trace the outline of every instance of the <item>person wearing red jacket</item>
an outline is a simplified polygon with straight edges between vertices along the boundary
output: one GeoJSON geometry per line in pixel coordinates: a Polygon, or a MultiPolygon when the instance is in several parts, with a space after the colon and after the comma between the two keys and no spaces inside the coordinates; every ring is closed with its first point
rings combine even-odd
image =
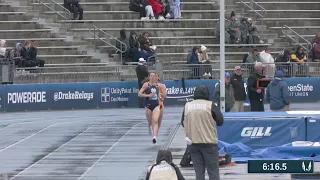
{"type": "Polygon", "coordinates": [[[165,18],[163,16],[163,12],[162,8],[163,9],[162,5],[157,1],[159,0],[149,0],[148,3],[152,8],[155,15],[155,16],[159,16],[158,19],[160,20],[164,20],[165,18]]]}

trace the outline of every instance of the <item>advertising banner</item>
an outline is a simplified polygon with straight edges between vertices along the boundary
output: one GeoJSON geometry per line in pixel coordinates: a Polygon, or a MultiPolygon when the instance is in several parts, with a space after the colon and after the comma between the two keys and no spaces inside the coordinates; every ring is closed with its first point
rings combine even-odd
{"type": "MultiPolygon", "coordinates": [[[[103,108],[134,107],[138,107],[138,86],[136,81],[131,81],[129,82],[117,82],[95,83],[76,83],[54,84],[39,84],[17,85],[6,85],[0,87],[0,111],[13,111],[44,110],[53,109],[51,110],[66,109],[80,109],[103,108]]],[[[167,106],[172,106],[183,105],[188,101],[193,100],[193,95],[196,87],[200,85],[204,85],[208,87],[211,94],[210,98],[213,99],[213,94],[215,87],[219,82],[218,80],[185,80],[184,82],[181,80],[163,81],[167,88],[167,97],[164,103],[167,106]]],[[[290,78],[284,79],[287,83],[291,102],[296,103],[319,102],[320,98],[318,95],[320,92],[320,78],[290,78]]],[[[244,85],[246,88],[246,79],[244,85]]],[[[248,99],[244,102],[248,102],[248,99]]]]}
{"type": "Polygon", "coordinates": [[[219,140],[229,143],[233,143],[240,142],[254,149],[258,149],[263,148],[274,146],[280,146],[284,144],[290,143],[294,141],[306,141],[306,137],[305,118],[289,118],[287,119],[284,117],[280,119],[266,117],[265,119],[260,119],[254,120],[254,118],[241,119],[237,118],[233,119],[225,118],[224,125],[218,128],[218,134],[219,140]]]}

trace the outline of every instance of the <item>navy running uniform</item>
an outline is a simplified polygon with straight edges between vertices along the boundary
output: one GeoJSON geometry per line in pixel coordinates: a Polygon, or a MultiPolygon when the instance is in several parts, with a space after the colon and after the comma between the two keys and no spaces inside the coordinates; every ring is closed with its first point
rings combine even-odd
{"type": "Polygon", "coordinates": [[[158,93],[159,95],[159,89],[158,85],[150,85],[150,83],[148,83],[148,87],[145,91],[145,94],[150,94],[154,93],[155,94],[154,97],[151,98],[147,97],[145,99],[145,107],[149,108],[152,112],[158,105],[159,107],[159,98],[158,93]]]}

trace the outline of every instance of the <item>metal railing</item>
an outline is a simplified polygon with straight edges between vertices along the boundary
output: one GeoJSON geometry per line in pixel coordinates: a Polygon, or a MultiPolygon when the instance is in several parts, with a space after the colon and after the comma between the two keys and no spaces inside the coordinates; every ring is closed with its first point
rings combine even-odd
{"type": "Polygon", "coordinates": [[[285,36],[293,41],[304,49],[309,53],[307,53],[308,55],[312,48],[312,46],[311,42],[306,39],[291,28],[286,25],[283,25],[282,28],[282,32],[285,36]],[[285,32],[286,29],[295,34],[294,36],[295,38],[290,37],[293,35],[289,35],[289,34],[285,32]],[[300,38],[305,41],[305,43],[310,47],[306,47],[302,44],[304,43],[300,43],[299,38],[300,38]]]}
{"type": "MultiPolygon", "coordinates": [[[[89,32],[92,36],[93,35],[95,41],[96,39],[96,38],[110,46],[115,49],[119,52],[120,52],[121,63],[123,63],[122,59],[123,57],[123,53],[125,53],[128,49],[127,45],[121,41],[119,40],[115,37],[104,31],[96,26],[93,25],[93,33],[91,28],[90,27],[89,32]],[[113,39],[118,43],[120,43],[121,47],[121,49],[120,49],[113,45],[110,41],[112,39],[113,39]],[[96,35],[96,31],[97,31],[103,34],[105,36],[102,38],[98,35],[96,35]],[[108,39],[109,39],[109,42],[105,40],[108,39]],[[122,48],[123,46],[124,50],[122,48]]],[[[96,51],[96,43],[94,43],[94,51],[96,51]]]]}
{"type": "Polygon", "coordinates": [[[262,28],[263,26],[262,33],[264,30],[264,18],[266,13],[266,9],[262,6],[258,4],[258,3],[253,0],[250,0],[250,5],[247,4],[247,2],[245,2],[242,0],[240,0],[241,3],[250,9],[254,12],[261,18],[262,22],[262,28]],[[254,7],[255,4],[259,9],[260,7],[260,10],[256,10],[254,7]],[[260,12],[262,13],[259,13],[260,12]]]}
{"type": "MultiPolygon", "coordinates": [[[[67,20],[69,20],[71,17],[71,12],[66,8],[55,1],[54,0],[50,0],[50,6],[45,3],[41,0],[38,0],[40,6],[41,4],[51,10],[58,15],[64,19],[65,29],[65,35],[67,36],[68,29],[67,20]],[[62,14],[53,7],[56,5],[63,9],[64,12],[66,12],[67,16],[66,16],[62,14]]],[[[42,9],[41,7],[39,14],[39,18],[40,20],[40,16],[42,12],[41,9],[42,9]]]]}
{"type": "MultiPolygon", "coordinates": [[[[81,82],[95,82],[118,81],[127,81],[136,80],[136,73],[135,71],[136,65],[102,65],[98,66],[90,65],[86,66],[82,65],[80,66],[76,65],[74,66],[44,67],[38,68],[38,67],[26,69],[17,68],[14,74],[14,84],[45,83],[58,83],[81,82]]],[[[220,79],[220,69],[219,63],[216,62],[208,64],[181,64],[165,63],[157,60],[155,66],[148,67],[149,72],[156,72],[162,74],[161,79],[166,80],[196,79],[220,79]]],[[[264,70],[264,74],[271,78],[274,74],[275,70],[279,70],[283,71],[286,77],[320,77],[320,62],[296,63],[286,63],[265,64],[264,70]]],[[[244,78],[248,77],[252,70],[253,70],[254,64],[232,63],[225,63],[226,71],[232,73],[235,66],[241,66],[244,78]]]]}

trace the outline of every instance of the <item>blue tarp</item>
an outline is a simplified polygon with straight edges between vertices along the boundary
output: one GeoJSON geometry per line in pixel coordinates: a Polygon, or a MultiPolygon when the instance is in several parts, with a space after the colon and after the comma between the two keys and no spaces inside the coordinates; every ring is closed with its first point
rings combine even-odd
{"type": "Polygon", "coordinates": [[[274,159],[310,159],[320,163],[320,147],[314,146],[294,146],[290,143],[282,145],[283,146],[270,147],[262,149],[257,149],[255,150],[239,142],[238,143],[230,144],[219,140],[219,154],[225,154],[227,153],[232,155],[232,161],[239,163],[245,163],[249,160],[253,160],[274,159]]]}

